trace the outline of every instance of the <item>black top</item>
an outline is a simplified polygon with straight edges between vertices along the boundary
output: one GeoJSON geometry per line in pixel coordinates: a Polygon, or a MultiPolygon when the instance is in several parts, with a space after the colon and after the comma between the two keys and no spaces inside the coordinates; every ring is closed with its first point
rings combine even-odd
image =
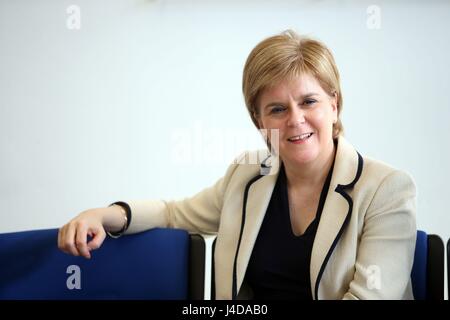
{"type": "Polygon", "coordinates": [[[302,235],[297,236],[292,232],[289,210],[289,205],[286,174],[283,165],[281,165],[280,172],[267,210],[251,255],[246,274],[246,281],[254,291],[254,299],[287,299],[312,300],[310,277],[310,262],[312,247],[330,183],[333,166],[332,166],[322,189],[315,219],[311,223],[302,235]]]}

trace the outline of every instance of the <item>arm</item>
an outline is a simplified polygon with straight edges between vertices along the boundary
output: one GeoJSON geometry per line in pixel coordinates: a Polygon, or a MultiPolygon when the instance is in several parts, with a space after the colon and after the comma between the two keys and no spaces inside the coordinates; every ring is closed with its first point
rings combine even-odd
{"type": "Polygon", "coordinates": [[[344,299],[402,299],[410,280],[414,256],[416,233],[416,189],[412,177],[400,171],[395,171],[387,176],[379,186],[366,213],[363,229],[357,254],[354,277],[350,284],[348,292],[344,295],[344,299]]]}
{"type": "Polygon", "coordinates": [[[146,201],[133,201],[123,205],[114,205],[104,208],[97,208],[84,211],[60,228],[58,235],[58,247],[66,253],[87,258],[91,257],[90,251],[97,249],[101,246],[106,236],[106,232],[120,232],[125,228],[127,234],[140,232],[157,227],[165,227],[180,228],[199,233],[213,233],[217,231],[223,204],[223,197],[229,181],[238,165],[237,159],[228,169],[225,176],[217,181],[212,187],[207,188],[191,198],[172,202],[150,200],[146,201]],[[87,242],[87,235],[92,237],[91,241],[87,242]]]}
{"type": "Polygon", "coordinates": [[[235,171],[238,165],[236,160],[229,167],[224,177],[220,179],[212,186],[205,189],[192,197],[177,201],[152,200],[140,201],[132,201],[128,202],[131,209],[131,213],[132,219],[129,227],[125,234],[130,234],[140,232],[157,227],[164,227],[185,229],[191,232],[208,234],[217,232],[223,205],[223,198],[229,182],[235,171]]]}

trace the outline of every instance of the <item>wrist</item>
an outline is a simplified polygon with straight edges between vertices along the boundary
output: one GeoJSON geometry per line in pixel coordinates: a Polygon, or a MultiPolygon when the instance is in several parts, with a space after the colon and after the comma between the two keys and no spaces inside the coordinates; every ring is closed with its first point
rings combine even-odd
{"type": "Polygon", "coordinates": [[[128,228],[131,221],[131,210],[128,204],[123,202],[115,202],[108,207],[109,210],[113,210],[110,215],[106,215],[110,218],[109,224],[106,220],[103,226],[108,234],[109,235],[114,238],[120,237],[128,228]]]}

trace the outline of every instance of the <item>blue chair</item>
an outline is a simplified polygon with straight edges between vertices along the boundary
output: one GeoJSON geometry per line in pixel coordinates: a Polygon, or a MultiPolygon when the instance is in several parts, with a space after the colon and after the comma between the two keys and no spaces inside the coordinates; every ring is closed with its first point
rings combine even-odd
{"type": "Polygon", "coordinates": [[[450,299],[450,239],[448,239],[447,242],[447,285],[448,299],[450,299]]]}
{"type": "Polygon", "coordinates": [[[436,235],[429,235],[423,231],[418,230],[417,235],[414,262],[411,276],[413,288],[413,293],[416,300],[444,300],[444,245],[442,239],[436,235]]]}
{"type": "Polygon", "coordinates": [[[157,229],[116,239],[106,238],[100,250],[92,251],[92,258],[88,260],[63,253],[57,247],[57,229],[51,229],[0,234],[0,299],[61,299],[65,300],[94,299],[148,299],[169,300],[204,299],[204,258],[205,246],[203,238],[198,235],[189,235],[185,230],[167,229],[157,229]]]}

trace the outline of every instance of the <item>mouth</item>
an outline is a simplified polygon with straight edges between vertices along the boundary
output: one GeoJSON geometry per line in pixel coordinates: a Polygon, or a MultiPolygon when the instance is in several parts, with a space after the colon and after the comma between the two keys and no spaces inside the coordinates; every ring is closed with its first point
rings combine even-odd
{"type": "Polygon", "coordinates": [[[297,144],[303,143],[307,141],[308,139],[312,137],[314,133],[310,132],[309,133],[305,133],[300,135],[293,136],[288,138],[287,140],[292,143],[297,144]]]}

